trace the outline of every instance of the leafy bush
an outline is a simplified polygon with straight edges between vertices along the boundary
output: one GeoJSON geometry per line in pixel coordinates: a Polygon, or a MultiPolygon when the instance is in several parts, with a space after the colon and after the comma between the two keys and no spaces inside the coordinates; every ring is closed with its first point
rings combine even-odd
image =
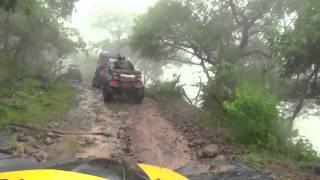
{"type": "Polygon", "coordinates": [[[236,89],[236,94],[234,99],[229,101],[224,101],[224,107],[227,113],[226,125],[227,131],[235,141],[252,146],[268,150],[269,152],[280,153],[296,160],[303,160],[307,161],[316,159],[318,156],[308,141],[300,139],[294,142],[292,138],[298,134],[290,128],[286,120],[280,117],[277,108],[276,109],[277,102],[275,98],[271,96],[267,96],[257,89],[254,89],[252,86],[244,85],[236,89]]]}
{"type": "Polygon", "coordinates": [[[276,107],[277,102],[275,98],[270,96],[266,96],[256,89],[248,85],[244,85],[236,89],[235,97],[233,100],[224,102],[224,107],[226,111],[228,116],[226,125],[230,128],[232,134],[236,141],[246,144],[253,144],[267,148],[273,151],[277,151],[278,144],[288,137],[288,133],[284,134],[278,133],[287,127],[286,125],[278,115],[278,111],[276,107]]]}
{"type": "Polygon", "coordinates": [[[170,98],[174,97],[176,98],[180,98],[183,96],[182,92],[183,88],[182,90],[183,85],[180,85],[180,76],[174,76],[174,79],[170,81],[166,81],[158,82],[151,87],[147,89],[146,93],[146,97],[147,96],[155,98],[160,96],[162,97],[166,97],[170,98]]]}
{"type": "Polygon", "coordinates": [[[282,152],[286,155],[296,160],[303,161],[311,161],[317,159],[319,159],[318,153],[314,150],[312,145],[309,140],[302,138],[300,138],[295,141],[296,142],[290,141],[289,141],[282,146],[282,152]]]}

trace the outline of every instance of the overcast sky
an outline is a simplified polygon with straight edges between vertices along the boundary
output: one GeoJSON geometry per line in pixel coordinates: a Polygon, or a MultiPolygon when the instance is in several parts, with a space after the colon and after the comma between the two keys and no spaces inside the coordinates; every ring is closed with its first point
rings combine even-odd
{"type": "Polygon", "coordinates": [[[92,27],[93,22],[97,20],[102,11],[109,8],[118,9],[116,10],[127,12],[128,14],[132,14],[137,15],[146,12],[148,8],[154,4],[157,0],[80,0],[76,5],[76,10],[72,17],[72,26],[78,29],[86,41],[91,41],[95,42],[103,39],[103,33],[100,31],[92,27]]]}

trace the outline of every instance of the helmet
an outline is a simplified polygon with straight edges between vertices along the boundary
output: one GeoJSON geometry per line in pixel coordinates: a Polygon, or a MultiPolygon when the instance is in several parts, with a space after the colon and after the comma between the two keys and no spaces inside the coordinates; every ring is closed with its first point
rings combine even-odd
{"type": "Polygon", "coordinates": [[[118,54],[117,59],[120,60],[125,60],[126,59],[125,56],[124,56],[120,54],[118,54]]]}

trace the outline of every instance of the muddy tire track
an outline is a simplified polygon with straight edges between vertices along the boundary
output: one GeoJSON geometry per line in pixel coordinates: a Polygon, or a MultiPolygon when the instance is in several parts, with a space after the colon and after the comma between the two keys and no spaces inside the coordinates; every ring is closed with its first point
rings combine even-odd
{"type": "Polygon", "coordinates": [[[127,120],[130,128],[127,131],[129,138],[129,151],[137,161],[171,168],[174,169],[187,165],[196,161],[195,155],[188,146],[188,142],[181,132],[178,131],[168,120],[161,116],[160,112],[155,105],[155,102],[147,97],[141,105],[132,105],[128,110],[130,115],[127,120]]]}

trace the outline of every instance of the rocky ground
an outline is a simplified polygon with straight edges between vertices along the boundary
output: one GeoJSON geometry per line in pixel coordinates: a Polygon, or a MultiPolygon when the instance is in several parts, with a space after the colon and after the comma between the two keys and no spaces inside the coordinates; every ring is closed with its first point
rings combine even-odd
{"type": "MultiPolygon", "coordinates": [[[[142,104],[138,105],[128,102],[120,100],[108,104],[104,104],[100,90],[84,85],[74,85],[78,92],[77,101],[71,110],[60,120],[44,125],[30,125],[38,130],[19,127],[12,127],[9,133],[12,137],[10,143],[14,148],[13,155],[24,157],[31,157],[38,161],[59,160],[88,158],[93,157],[97,158],[120,159],[130,159],[140,162],[167,167],[173,169],[177,169],[184,174],[195,179],[270,179],[270,177],[252,168],[236,162],[237,157],[233,152],[232,147],[225,143],[223,137],[219,131],[213,133],[198,124],[195,117],[184,112],[177,111],[165,105],[148,98],[146,98],[142,104]],[[64,132],[65,134],[57,133],[54,131],[64,132]]],[[[179,109],[189,112],[188,109],[181,108],[179,109]]],[[[4,144],[5,140],[0,139],[4,144]]]]}

